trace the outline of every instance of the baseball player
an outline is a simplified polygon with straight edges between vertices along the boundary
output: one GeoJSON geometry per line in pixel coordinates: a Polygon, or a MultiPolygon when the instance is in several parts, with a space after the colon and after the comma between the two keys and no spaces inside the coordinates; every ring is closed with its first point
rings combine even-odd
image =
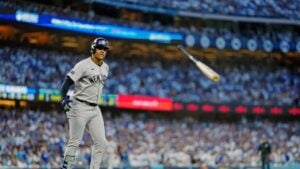
{"type": "Polygon", "coordinates": [[[104,83],[108,76],[109,67],[104,61],[109,48],[107,40],[101,37],[97,37],[91,44],[91,57],[85,59],[77,63],[67,75],[61,87],[62,100],[62,104],[67,116],[69,127],[69,140],[64,155],[64,159],[62,169],[71,169],[75,160],[75,154],[78,148],[86,128],[89,133],[93,142],[91,158],[90,169],[99,169],[101,160],[106,148],[107,141],[105,137],[104,123],[101,111],[98,105],[98,99],[100,94],[101,96],[104,83]],[[71,85],[74,85],[74,95],[70,96],[67,96],[67,92],[71,85]]]}

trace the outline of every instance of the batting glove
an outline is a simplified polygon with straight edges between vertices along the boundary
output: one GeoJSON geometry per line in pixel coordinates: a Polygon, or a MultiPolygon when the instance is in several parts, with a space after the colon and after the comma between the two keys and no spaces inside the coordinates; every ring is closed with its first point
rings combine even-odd
{"type": "Polygon", "coordinates": [[[70,100],[69,96],[67,96],[64,98],[63,99],[61,103],[65,112],[69,111],[71,107],[70,104],[72,101],[73,100],[70,100]]]}

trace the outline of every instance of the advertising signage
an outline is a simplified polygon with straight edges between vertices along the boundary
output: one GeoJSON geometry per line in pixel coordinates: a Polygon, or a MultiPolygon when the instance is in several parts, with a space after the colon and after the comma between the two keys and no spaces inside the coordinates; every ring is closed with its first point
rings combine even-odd
{"type": "MultiPolygon", "coordinates": [[[[227,104],[196,103],[187,103],[175,102],[170,98],[163,98],[151,96],[132,95],[120,94],[104,94],[99,97],[99,105],[102,106],[112,107],[124,109],[139,110],[153,111],[172,112],[190,112],[210,114],[216,113],[223,114],[238,114],[243,115],[247,114],[260,115],[272,115],[276,116],[281,115],[300,115],[300,107],[294,106],[264,106],[262,105],[258,106],[254,106],[227,104]]],[[[30,87],[24,86],[19,86],[3,84],[0,84],[0,99],[5,100],[15,100],[32,101],[51,102],[55,102],[59,103],[61,99],[60,89],[50,89],[42,88],[38,89],[30,87]]],[[[72,95],[74,91],[70,90],[67,95],[72,95]]]]}
{"type": "Polygon", "coordinates": [[[209,113],[230,114],[238,114],[243,115],[243,114],[264,115],[282,115],[286,114],[291,115],[300,115],[300,107],[287,106],[283,107],[279,106],[253,106],[239,105],[213,104],[206,103],[202,104],[190,103],[184,103],[174,102],[173,105],[173,110],[175,111],[188,112],[197,112],[209,114],[209,113]]]}
{"type": "Polygon", "coordinates": [[[173,109],[173,103],[171,98],[167,98],[151,97],[147,96],[131,95],[118,95],[117,98],[117,108],[133,109],[138,110],[142,110],[161,111],[172,111],[173,109]]]}
{"type": "Polygon", "coordinates": [[[156,42],[169,44],[173,41],[181,41],[183,38],[183,34],[171,32],[163,32],[159,31],[142,29],[131,27],[127,27],[119,25],[96,23],[89,22],[73,19],[40,14],[19,10],[15,12],[17,13],[0,14],[0,19],[10,20],[16,22],[27,23],[39,26],[52,28],[72,31],[103,36],[111,37],[115,38],[126,39],[143,40],[156,42]]]}

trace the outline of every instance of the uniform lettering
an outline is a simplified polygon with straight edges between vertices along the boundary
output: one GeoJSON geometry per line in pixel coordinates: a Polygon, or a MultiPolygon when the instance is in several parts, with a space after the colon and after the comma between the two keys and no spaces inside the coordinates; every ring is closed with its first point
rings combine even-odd
{"type": "Polygon", "coordinates": [[[88,79],[91,84],[99,83],[100,81],[100,76],[94,75],[96,76],[93,76],[89,78],[88,79]]]}

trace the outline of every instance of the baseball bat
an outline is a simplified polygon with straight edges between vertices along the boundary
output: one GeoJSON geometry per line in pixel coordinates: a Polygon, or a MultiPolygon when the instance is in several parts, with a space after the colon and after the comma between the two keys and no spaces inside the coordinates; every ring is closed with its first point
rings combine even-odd
{"type": "Polygon", "coordinates": [[[194,56],[191,55],[182,45],[178,45],[178,49],[183,52],[186,56],[188,56],[189,59],[193,61],[201,72],[211,80],[215,82],[218,82],[220,79],[220,75],[213,70],[202,62],[198,60],[195,59],[194,56]]]}

